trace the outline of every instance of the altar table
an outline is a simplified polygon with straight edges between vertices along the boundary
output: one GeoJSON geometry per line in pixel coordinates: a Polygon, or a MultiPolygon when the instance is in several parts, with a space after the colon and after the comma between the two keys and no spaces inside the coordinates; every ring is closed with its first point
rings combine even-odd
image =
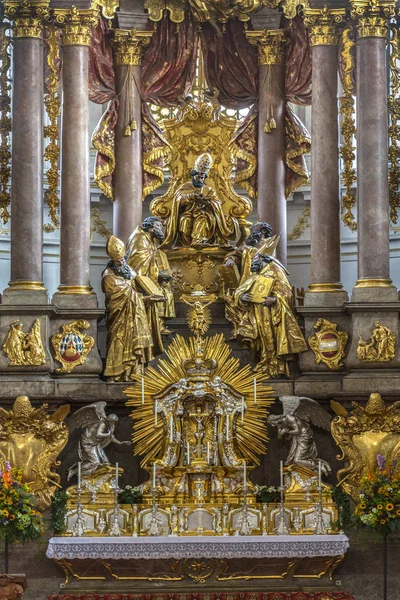
{"type": "Polygon", "coordinates": [[[233,536],[200,536],[178,537],[169,536],[151,537],[58,537],[50,538],[46,556],[55,560],[92,559],[171,559],[202,558],[218,559],[294,557],[298,558],[307,557],[338,556],[343,555],[349,547],[348,538],[342,534],[336,535],[303,535],[233,536]]]}

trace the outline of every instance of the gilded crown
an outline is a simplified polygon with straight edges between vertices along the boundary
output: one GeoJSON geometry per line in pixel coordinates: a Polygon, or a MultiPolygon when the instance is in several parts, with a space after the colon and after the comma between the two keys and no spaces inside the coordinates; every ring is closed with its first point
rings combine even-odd
{"type": "Polygon", "coordinates": [[[191,358],[182,360],[182,366],[189,381],[206,381],[210,379],[217,369],[217,361],[212,358],[204,359],[204,355],[203,348],[198,347],[195,356],[191,358]]]}
{"type": "Polygon", "coordinates": [[[198,156],[194,164],[194,170],[199,171],[197,172],[207,173],[207,175],[212,167],[213,163],[213,161],[212,156],[208,153],[203,153],[202,155],[198,156]]]}
{"type": "Polygon", "coordinates": [[[126,248],[124,243],[117,237],[112,235],[108,240],[106,247],[106,251],[111,260],[119,260],[125,257],[126,252],[126,248]]]}

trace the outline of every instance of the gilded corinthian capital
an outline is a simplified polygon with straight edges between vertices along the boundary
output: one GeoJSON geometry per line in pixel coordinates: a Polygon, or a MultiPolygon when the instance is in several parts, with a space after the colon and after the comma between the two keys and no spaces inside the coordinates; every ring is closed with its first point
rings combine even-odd
{"type": "Polygon", "coordinates": [[[338,30],[338,25],[342,22],[346,12],[346,8],[334,9],[329,9],[326,7],[319,9],[306,8],[304,11],[304,21],[310,32],[310,37],[311,45],[315,46],[322,45],[338,45],[339,41],[338,30]]]}
{"type": "Polygon", "coordinates": [[[49,0],[33,0],[29,2],[25,0],[22,2],[14,0],[5,1],[5,13],[8,18],[14,22],[14,38],[26,37],[31,38],[42,38],[42,22],[49,17],[49,0]]]}
{"type": "Polygon", "coordinates": [[[382,37],[386,39],[388,27],[388,19],[395,15],[395,2],[392,0],[350,0],[352,8],[351,13],[352,18],[357,20],[357,29],[359,37],[382,37]]]}
{"type": "Polygon", "coordinates": [[[81,46],[89,46],[91,39],[91,31],[98,21],[99,16],[98,9],[79,10],[74,6],[72,6],[71,10],[61,9],[56,9],[55,14],[56,22],[60,24],[64,25],[63,38],[63,45],[66,46],[76,45],[81,46]]]}
{"type": "Polygon", "coordinates": [[[246,31],[246,36],[249,40],[251,44],[257,46],[258,50],[258,59],[259,65],[264,65],[283,64],[285,61],[285,48],[289,42],[289,39],[285,30],[266,30],[252,31],[246,31]]]}
{"type": "Polygon", "coordinates": [[[140,65],[141,63],[142,53],[143,47],[149,45],[153,32],[154,31],[143,30],[145,31],[134,29],[130,30],[124,30],[118,29],[114,30],[114,36],[111,43],[112,43],[114,50],[114,65],[140,65]]]}

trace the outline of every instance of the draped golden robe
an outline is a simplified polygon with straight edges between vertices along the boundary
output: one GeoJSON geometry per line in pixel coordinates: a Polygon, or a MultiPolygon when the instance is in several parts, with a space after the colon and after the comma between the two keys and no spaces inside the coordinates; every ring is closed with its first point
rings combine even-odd
{"type": "Polygon", "coordinates": [[[111,268],[107,267],[104,271],[102,277],[102,289],[106,298],[107,320],[107,327],[108,333],[106,366],[104,375],[118,381],[127,381],[133,373],[140,371],[140,367],[151,358],[153,342],[142,295],[136,290],[135,280],[129,280],[115,274],[111,268]]]}
{"type": "MultiPolygon", "coordinates": [[[[266,240],[263,238],[257,246],[243,246],[235,249],[232,253],[228,254],[225,260],[229,257],[233,259],[240,273],[239,286],[243,284],[252,274],[250,269],[252,261],[257,253],[262,253],[274,256],[281,236],[274,235],[266,240]]],[[[232,339],[235,339],[239,333],[238,329],[241,324],[243,330],[243,321],[245,318],[243,311],[238,308],[234,298],[234,290],[225,290],[225,316],[233,325],[232,339]]]]}
{"type": "Polygon", "coordinates": [[[236,218],[226,216],[223,212],[223,206],[216,193],[211,187],[205,185],[201,188],[195,188],[191,182],[186,182],[179,187],[172,202],[170,215],[166,224],[166,237],[162,246],[166,247],[195,245],[205,241],[211,245],[226,245],[228,241],[237,239],[239,232],[239,225],[236,218]],[[203,195],[202,202],[196,200],[195,195],[203,195]]]}
{"type": "Polygon", "coordinates": [[[140,274],[148,276],[157,286],[160,291],[160,295],[164,296],[166,302],[158,304],[158,311],[160,315],[165,318],[171,318],[175,317],[175,311],[173,294],[170,288],[170,284],[164,285],[159,284],[158,279],[159,271],[162,270],[171,275],[171,272],[167,257],[165,253],[157,247],[150,233],[138,226],[134,231],[130,237],[127,244],[127,261],[130,267],[140,274]]]}
{"type": "Polygon", "coordinates": [[[263,372],[270,377],[275,378],[283,375],[290,376],[288,361],[293,355],[307,350],[307,345],[296,319],[294,312],[294,306],[292,289],[284,268],[274,261],[263,268],[262,272],[253,274],[237,288],[234,298],[236,306],[243,312],[243,318],[237,329],[240,335],[258,342],[261,352],[260,360],[256,366],[255,371],[263,372]],[[259,303],[242,301],[241,296],[247,293],[252,293],[253,289],[263,283],[263,277],[268,288],[271,278],[273,281],[269,296],[276,298],[276,303],[269,307],[259,303]]]}

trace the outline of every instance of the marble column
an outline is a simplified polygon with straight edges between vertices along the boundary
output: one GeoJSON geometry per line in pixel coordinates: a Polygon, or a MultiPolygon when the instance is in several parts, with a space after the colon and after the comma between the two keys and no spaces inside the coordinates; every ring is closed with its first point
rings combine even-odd
{"type": "Polygon", "coordinates": [[[389,196],[388,173],[388,144],[387,63],[386,42],[388,18],[391,9],[394,15],[394,4],[385,3],[385,6],[372,2],[368,5],[363,1],[356,0],[352,5],[354,17],[358,19],[357,24],[358,37],[357,46],[357,94],[356,98],[357,118],[357,211],[358,233],[358,280],[353,291],[353,299],[362,300],[371,300],[371,288],[377,289],[372,294],[382,300],[394,297],[389,268],[389,196]]]}
{"type": "Polygon", "coordinates": [[[257,45],[259,64],[258,161],[258,195],[257,204],[258,220],[270,222],[273,232],[281,237],[277,250],[277,258],[286,265],[287,257],[287,211],[285,191],[285,149],[284,126],[284,79],[285,75],[284,58],[284,49],[288,41],[285,30],[262,30],[258,31],[248,31],[246,34],[252,44],[257,45]]]}
{"type": "Polygon", "coordinates": [[[118,118],[115,130],[115,156],[113,222],[113,230],[115,235],[126,243],[134,228],[142,222],[142,139],[140,83],[142,47],[148,44],[152,35],[152,31],[137,31],[115,30],[113,42],[116,83],[116,89],[119,101],[118,118]]]}
{"type": "Polygon", "coordinates": [[[13,13],[8,6],[10,18],[14,20],[13,59],[13,110],[12,145],[11,216],[11,281],[3,296],[3,303],[47,303],[47,292],[43,284],[43,79],[39,74],[43,72],[42,18],[31,5],[22,8],[18,7],[13,13]]]}
{"type": "Polygon", "coordinates": [[[338,112],[338,48],[339,40],[337,24],[341,22],[345,14],[345,9],[328,9],[308,9],[304,11],[306,25],[309,27],[312,50],[312,74],[313,80],[312,95],[311,208],[311,283],[307,294],[319,294],[308,298],[306,304],[334,304],[343,302],[347,297],[340,282],[341,251],[340,234],[339,165],[338,112]],[[340,295],[332,296],[337,291],[340,295]]]}
{"type": "Polygon", "coordinates": [[[89,155],[89,108],[88,75],[89,46],[91,37],[91,27],[95,22],[95,14],[91,11],[77,11],[74,7],[69,14],[64,15],[65,25],[63,32],[63,98],[62,121],[61,207],[60,258],[60,283],[56,296],[56,303],[62,302],[60,296],[65,296],[64,304],[69,302],[68,297],[72,295],[71,304],[76,302],[75,295],[95,297],[90,284],[90,178],[89,155]]]}

